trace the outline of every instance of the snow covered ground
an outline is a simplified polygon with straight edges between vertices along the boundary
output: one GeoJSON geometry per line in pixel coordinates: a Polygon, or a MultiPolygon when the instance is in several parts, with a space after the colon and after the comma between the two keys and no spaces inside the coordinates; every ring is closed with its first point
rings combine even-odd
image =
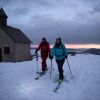
{"type": "MultiPolygon", "coordinates": [[[[53,90],[57,83],[53,82],[58,78],[58,76],[57,66],[54,59],[53,62],[53,66],[55,70],[53,70],[52,78],[50,81],[50,69],[47,71],[46,75],[37,80],[33,79],[37,76],[36,70],[37,71],[36,65],[36,61],[34,58],[32,61],[13,63],[0,63],[0,100],[100,100],[100,56],[98,55],[90,55],[92,54],[87,55],[81,54],[81,55],[79,54],[75,56],[69,56],[69,58],[68,58],[72,71],[74,77],[71,79],[70,71],[69,71],[68,67],[67,62],[65,62],[64,67],[64,72],[65,80],[69,80],[67,81],[69,82],[65,81],[61,84],[61,88],[57,91],[59,92],[54,93],[53,90]]],[[[40,72],[41,70],[41,60],[40,58],[38,63],[39,69],[40,72]]],[[[49,68],[50,68],[50,62],[49,58],[47,62],[49,68]]]]}

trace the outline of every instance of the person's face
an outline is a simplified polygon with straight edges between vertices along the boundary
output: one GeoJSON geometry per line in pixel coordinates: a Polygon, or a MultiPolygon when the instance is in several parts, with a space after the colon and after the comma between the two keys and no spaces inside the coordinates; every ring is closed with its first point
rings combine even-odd
{"type": "Polygon", "coordinates": [[[45,39],[42,39],[43,44],[45,41],[45,39]]]}
{"type": "Polygon", "coordinates": [[[60,39],[56,39],[56,43],[59,44],[60,43],[60,39]]]}

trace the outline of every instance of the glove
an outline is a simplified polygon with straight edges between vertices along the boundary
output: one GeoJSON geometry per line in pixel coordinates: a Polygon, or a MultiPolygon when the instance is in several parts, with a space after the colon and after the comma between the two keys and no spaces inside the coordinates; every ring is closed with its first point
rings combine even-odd
{"type": "Polygon", "coordinates": [[[68,57],[66,54],[65,56],[66,60],[68,57]]]}
{"type": "Polygon", "coordinates": [[[49,56],[49,57],[52,61],[53,57],[50,55],[49,56]]]}

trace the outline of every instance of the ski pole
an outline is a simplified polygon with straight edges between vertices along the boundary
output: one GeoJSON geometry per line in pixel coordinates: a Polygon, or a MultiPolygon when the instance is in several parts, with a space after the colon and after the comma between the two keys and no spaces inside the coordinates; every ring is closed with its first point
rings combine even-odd
{"type": "Polygon", "coordinates": [[[52,59],[51,61],[51,68],[50,75],[50,80],[52,76],[52,70],[53,66],[52,63],[52,59]]]}
{"type": "Polygon", "coordinates": [[[38,74],[38,53],[36,53],[36,62],[37,72],[38,74]]]}
{"type": "Polygon", "coordinates": [[[68,59],[66,59],[67,61],[68,66],[72,77],[73,77],[73,76],[70,65],[69,64],[68,59]]]}

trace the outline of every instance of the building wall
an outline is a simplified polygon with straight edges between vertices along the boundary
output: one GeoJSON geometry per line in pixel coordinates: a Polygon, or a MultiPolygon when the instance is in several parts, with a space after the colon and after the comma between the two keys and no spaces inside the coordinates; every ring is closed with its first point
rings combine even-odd
{"type": "Polygon", "coordinates": [[[2,61],[14,61],[14,50],[15,46],[14,45],[14,41],[3,31],[0,27],[0,47],[2,51],[2,61]],[[10,54],[4,54],[4,47],[10,47],[10,54]]]}
{"type": "Polygon", "coordinates": [[[16,43],[15,50],[15,55],[16,61],[22,61],[31,60],[30,48],[30,44],[20,43],[16,43]]]}
{"type": "Polygon", "coordinates": [[[5,62],[13,62],[22,61],[31,60],[30,48],[30,44],[22,43],[16,43],[3,31],[0,27],[0,50],[2,50],[1,54],[2,52],[2,61],[5,62]],[[10,47],[10,54],[4,54],[4,47],[10,47]]]}

